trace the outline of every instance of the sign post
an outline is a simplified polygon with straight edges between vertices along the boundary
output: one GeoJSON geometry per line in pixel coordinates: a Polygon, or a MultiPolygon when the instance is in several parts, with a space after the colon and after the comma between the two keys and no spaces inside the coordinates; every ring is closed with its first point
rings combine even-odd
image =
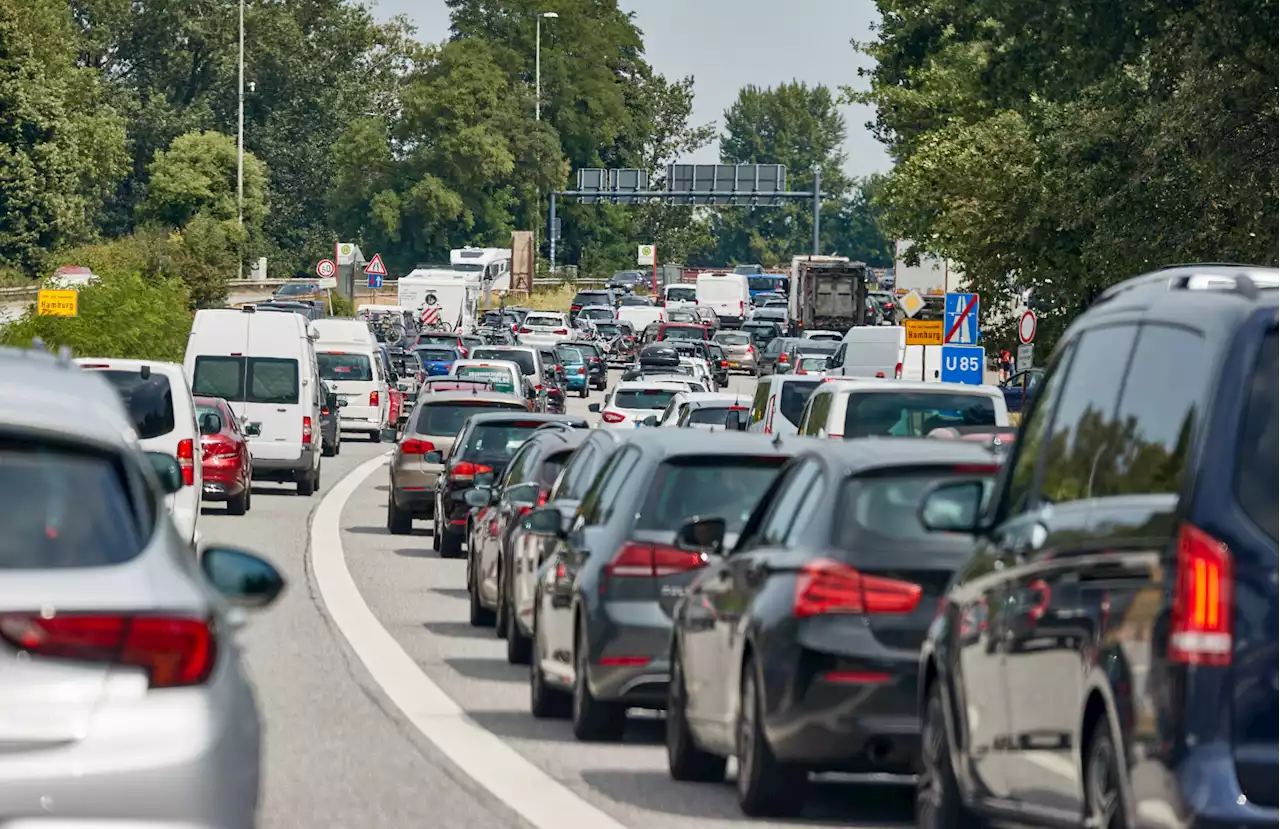
{"type": "Polygon", "coordinates": [[[927,379],[927,346],[943,346],[944,338],[944,323],[940,320],[921,320],[907,319],[902,322],[905,329],[905,345],[909,346],[916,345],[921,346],[921,380],[927,379]]]}
{"type": "MultiPolygon", "coordinates": [[[[1034,357],[1034,341],[1037,325],[1037,319],[1034,311],[1029,309],[1020,316],[1018,328],[1020,344],[1017,350],[1015,370],[1020,373],[1033,367],[1034,357]]],[[[1026,377],[1021,384],[1024,408],[1026,393],[1026,377]]]]}
{"type": "Polygon", "coordinates": [[[652,293],[656,297],[658,292],[657,277],[657,270],[656,245],[652,244],[638,244],[637,265],[647,265],[652,266],[653,270],[652,287],[652,293]]]}
{"type": "Polygon", "coordinates": [[[78,317],[78,291],[74,289],[42,289],[38,291],[37,312],[39,316],[55,316],[78,317]]]}
{"type": "Polygon", "coordinates": [[[317,263],[315,270],[319,279],[319,287],[326,292],[329,315],[333,316],[332,295],[332,289],[337,288],[337,265],[333,260],[325,259],[317,263]]]}
{"type": "Polygon", "coordinates": [[[387,274],[385,266],[381,258],[380,253],[375,253],[374,257],[366,266],[364,270],[368,279],[367,282],[368,287],[375,289],[379,289],[383,287],[384,278],[387,274]]]}

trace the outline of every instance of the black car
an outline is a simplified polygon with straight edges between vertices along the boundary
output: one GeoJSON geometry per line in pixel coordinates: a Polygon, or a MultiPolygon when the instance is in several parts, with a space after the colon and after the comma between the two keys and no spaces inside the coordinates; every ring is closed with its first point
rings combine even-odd
{"type": "Polygon", "coordinates": [[[621,271],[614,273],[606,283],[606,287],[626,291],[633,291],[637,289],[649,288],[653,280],[653,274],[635,270],[621,271]]]}
{"type": "Polygon", "coordinates": [[[321,386],[321,409],[320,413],[322,446],[322,456],[328,457],[338,455],[341,449],[341,438],[339,408],[339,397],[336,391],[324,380],[320,380],[321,386]]]}
{"type": "MultiPolygon", "coordinates": [[[[931,829],[1003,820],[1122,829],[1171,823],[1191,827],[1274,827],[1277,822],[1277,661],[1277,477],[1277,289],[1280,271],[1245,266],[1193,265],[1153,272],[1107,289],[1060,337],[987,508],[961,514],[924,501],[930,527],[970,537],[972,553],[941,603],[921,656],[919,705],[924,747],[916,799],[916,826],[931,829]]],[[[934,491],[943,504],[963,500],[964,485],[954,484],[934,491]]]]}
{"type": "Polygon", "coordinates": [[[758,352],[763,353],[775,338],[784,336],[783,326],[774,322],[756,321],[748,321],[743,323],[739,330],[750,335],[758,352]]]}
{"type": "Polygon", "coordinates": [[[548,414],[507,411],[472,415],[466,419],[446,457],[438,450],[425,453],[424,458],[428,464],[442,464],[444,468],[437,478],[434,496],[434,534],[439,538],[438,547],[444,557],[456,556],[468,534],[471,509],[465,494],[476,485],[477,476],[489,483],[503,470],[519,448],[534,431],[549,422],[565,422],[581,428],[588,427],[584,419],[548,414]]]}
{"type": "Polygon", "coordinates": [[[609,290],[583,290],[576,293],[571,302],[569,320],[571,324],[576,321],[578,315],[583,307],[599,306],[611,309],[616,308],[616,301],[614,293],[609,290]]]}
{"type": "Polygon", "coordinates": [[[693,516],[722,515],[730,532],[738,530],[798,441],[778,445],[763,436],[656,428],[626,435],[591,484],[568,523],[557,508],[536,509],[528,518],[529,532],[558,538],[536,589],[531,702],[537,715],[539,705],[563,708],[571,692],[573,732],[580,741],[618,740],[625,728],[628,707],[664,708],[667,702],[668,652],[672,615],[685,588],[708,561],[704,555],[675,547],[676,530],[693,516]],[[562,694],[559,704],[548,700],[562,694]]]}
{"type": "Polygon", "coordinates": [[[808,773],[828,771],[906,775],[912,773],[920,750],[914,700],[919,649],[949,577],[964,564],[969,548],[962,537],[924,531],[917,514],[920,501],[934,482],[954,479],[991,481],[999,465],[982,446],[922,439],[893,441],[844,441],[796,456],[763,496],[745,524],[726,528],[724,518],[707,511],[679,533],[677,547],[709,555],[709,566],[695,578],[674,617],[667,744],[671,775],[678,780],[723,780],[727,756],[738,758],[738,800],[746,815],[791,816],[803,809],[808,773]],[[726,532],[740,529],[735,545],[722,542],[726,532]]]}

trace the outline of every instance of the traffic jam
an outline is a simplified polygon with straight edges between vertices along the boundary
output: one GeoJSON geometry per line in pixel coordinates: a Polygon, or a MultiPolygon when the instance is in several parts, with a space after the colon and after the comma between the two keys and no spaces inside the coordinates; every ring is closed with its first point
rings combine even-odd
{"type": "MultiPolygon", "coordinates": [[[[413,729],[504,804],[520,799],[493,781],[506,767],[432,729],[383,677],[420,670],[390,634],[377,650],[360,644],[332,574],[369,566],[370,543],[395,544],[398,589],[449,593],[458,617],[426,623],[500,640],[499,665],[470,667],[476,699],[518,676],[521,725],[491,726],[461,698],[431,703],[539,762],[518,732],[582,746],[643,744],[666,773],[661,786],[732,790],[736,820],[808,821],[827,788],[897,791],[905,804],[888,824],[947,829],[1002,823],[1111,829],[1276,826],[1277,813],[1277,286],[1275,269],[1223,265],[1177,266],[1139,275],[1105,290],[1043,354],[985,355],[973,295],[905,299],[855,261],[798,261],[787,279],[748,265],[649,290],[638,278],[580,290],[562,310],[479,303],[486,277],[464,273],[402,276],[397,305],[363,304],[352,318],[331,317],[306,289],[286,290],[272,302],[196,312],[184,364],[0,350],[0,487],[12,513],[0,543],[0,701],[0,814],[19,826],[254,826],[273,734],[233,631],[269,623],[279,597],[311,593],[399,728],[413,729]],[[287,578],[267,536],[251,550],[220,542],[239,523],[285,502],[305,504],[307,572],[287,578]],[[346,498],[373,505],[377,518],[354,518],[346,498]]],[[[1017,308],[1022,345],[1035,343],[1035,313],[1017,308]]],[[[380,599],[344,575],[361,608],[380,599]]],[[[866,822],[823,812],[832,826],[866,822]]]]}

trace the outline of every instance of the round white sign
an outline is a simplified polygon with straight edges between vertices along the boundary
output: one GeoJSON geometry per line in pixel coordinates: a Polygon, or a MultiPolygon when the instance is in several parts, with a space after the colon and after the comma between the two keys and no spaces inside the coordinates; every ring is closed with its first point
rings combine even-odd
{"type": "Polygon", "coordinates": [[[1032,311],[1028,310],[1020,317],[1018,331],[1021,344],[1028,344],[1033,341],[1036,331],[1036,314],[1032,311]]]}
{"type": "Polygon", "coordinates": [[[317,275],[323,278],[329,278],[336,274],[336,264],[331,260],[325,259],[316,264],[316,271],[317,275]]]}

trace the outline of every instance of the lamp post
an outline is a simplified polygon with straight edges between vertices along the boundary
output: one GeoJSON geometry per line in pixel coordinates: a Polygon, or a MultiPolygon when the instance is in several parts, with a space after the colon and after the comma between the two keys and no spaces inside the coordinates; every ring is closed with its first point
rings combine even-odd
{"type": "Polygon", "coordinates": [[[535,120],[540,121],[541,99],[540,68],[540,39],[541,21],[543,18],[554,19],[558,18],[558,13],[554,12],[541,12],[536,14],[535,62],[535,120]]]}
{"type": "MultiPolygon", "coordinates": [[[[238,226],[243,227],[243,187],[244,141],[244,0],[239,1],[239,35],[238,80],[238,125],[237,148],[237,214],[238,226]]],[[[243,279],[243,247],[241,247],[238,269],[238,276],[243,279]]]]}

